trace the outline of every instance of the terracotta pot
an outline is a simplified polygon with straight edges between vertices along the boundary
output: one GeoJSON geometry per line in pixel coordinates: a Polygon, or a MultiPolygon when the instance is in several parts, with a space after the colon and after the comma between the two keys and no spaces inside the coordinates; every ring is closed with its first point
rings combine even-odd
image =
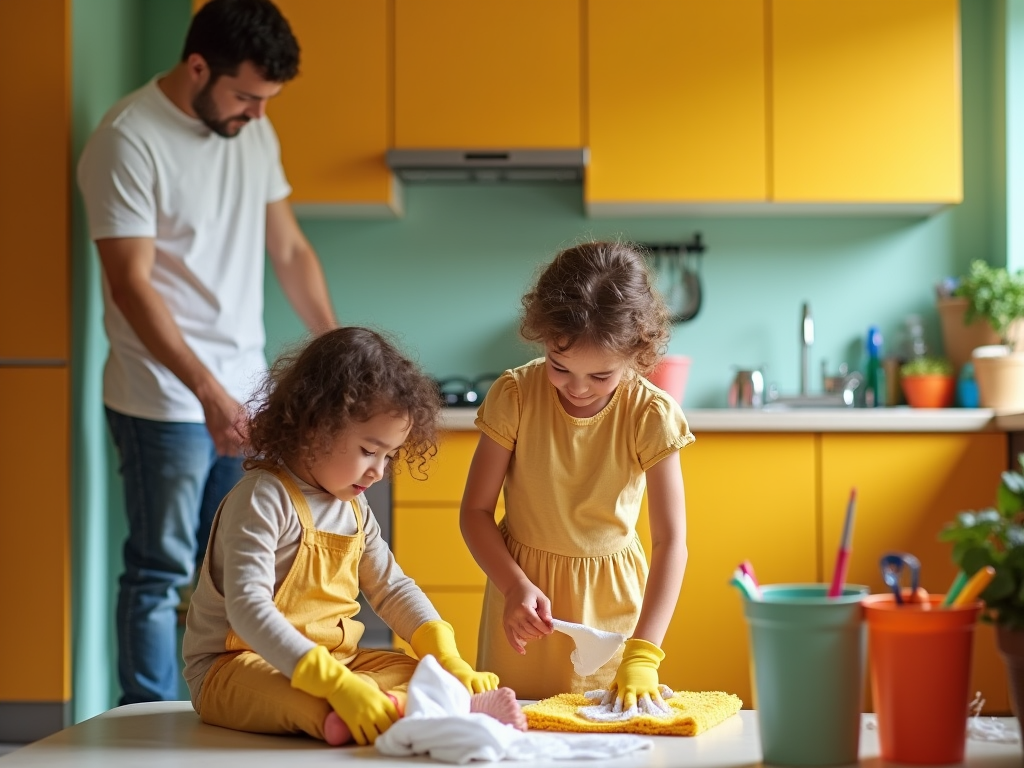
{"type": "MultiPolygon", "coordinates": [[[[937,309],[939,314],[945,355],[954,365],[956,377],[964,364],[971,360],[973,349],[982,346],[1000,344],[1000,338],[987,321],[976,318],[970,325],[965,325],[965,315],[969,300],[959,297],[937,298],[937,309]]],[[[1015,351],[1024,352],[1024,321],[1018,319],[1009,328],[1009,337],[1016,340],[1015,351]]]]}
{"type": "Polygon", "coordinates": [[[1012,709],[1024,733],[1024,675],[1024,630],[1013,630],[997,625],[996,635],[998,648],[1006,666],[1009,686],[1012,709]]]}
{"type": "Polygon", "coordinates": [[[970,360],[973,349],[979,346],[999,344],[999,337],[987,322],[977,319],[969,325],[965,325],[964,320],[968,302],[966,298],[954,297],[937,299],[937,304],[941,325],[943,344],[946,356],[953,364],[957,375],[963,365],[970,360]]]}
{"type": "Polygon", "coordinates": [[[914,375],[902,377],[900,381],[907,402],[911,407],[928,408],[944,408],[952,406],[954,397],[956,380],[950,375],[914,375]]]}

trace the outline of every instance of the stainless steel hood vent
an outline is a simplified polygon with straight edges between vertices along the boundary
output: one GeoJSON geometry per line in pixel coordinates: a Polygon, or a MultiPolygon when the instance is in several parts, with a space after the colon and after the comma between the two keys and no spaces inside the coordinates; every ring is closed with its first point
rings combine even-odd
{"type": "Polygon", "coordinates": [[[581,182],[589,157],[588,148],[574,149],[454,150],[442,149],[392,149],[387,151],[386,162],[399,178],[408,182],[581,182]]]}

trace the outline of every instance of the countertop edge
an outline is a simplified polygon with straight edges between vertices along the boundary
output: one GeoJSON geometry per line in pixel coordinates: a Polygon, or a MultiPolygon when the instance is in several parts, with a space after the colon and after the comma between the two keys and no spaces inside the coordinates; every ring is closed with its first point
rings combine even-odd
{"type": "MultiPolygon", "coordinates": [[[[1024,431],[1024,414],[980,408],[920,409],[902,406],[891,408],[867,409],[793,409],[782,411],[771,411],[748,409],[683,409],[692,432],[891,432],[897,433],[934,432],[1005,432],[1024,431]]],[[[442,411],[441,429],[445,431],[475,431],[476,408],[448,408],[442,411]]]]}

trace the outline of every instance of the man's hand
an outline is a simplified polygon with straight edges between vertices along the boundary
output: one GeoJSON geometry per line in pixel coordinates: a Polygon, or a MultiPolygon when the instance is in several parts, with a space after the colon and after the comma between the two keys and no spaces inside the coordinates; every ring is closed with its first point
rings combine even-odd
{"type": "Polygon", "coordinates": [[[248,424],[245,410],[220,384],[214,383],[198,397],[204,410],[206,426],[219,456],[236,456],[241,454],[248,439],[248,424]]]}

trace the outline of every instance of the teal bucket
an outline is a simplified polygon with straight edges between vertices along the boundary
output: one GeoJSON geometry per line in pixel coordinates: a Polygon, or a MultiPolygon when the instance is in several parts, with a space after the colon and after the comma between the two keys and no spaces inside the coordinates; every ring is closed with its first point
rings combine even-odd
{"type": "Polygon", "coordinates": [[[866,651],[866,632],[861,601],[870,592],[866,586],[848,585],[838,598],[827,598],[828,584],[782,584],[761,586],[762,600],[744,600],[744,611],[750,632],[753,685],[764,763],[792,766],[823,766],[857,763],[858,757],[866,651]]]}

